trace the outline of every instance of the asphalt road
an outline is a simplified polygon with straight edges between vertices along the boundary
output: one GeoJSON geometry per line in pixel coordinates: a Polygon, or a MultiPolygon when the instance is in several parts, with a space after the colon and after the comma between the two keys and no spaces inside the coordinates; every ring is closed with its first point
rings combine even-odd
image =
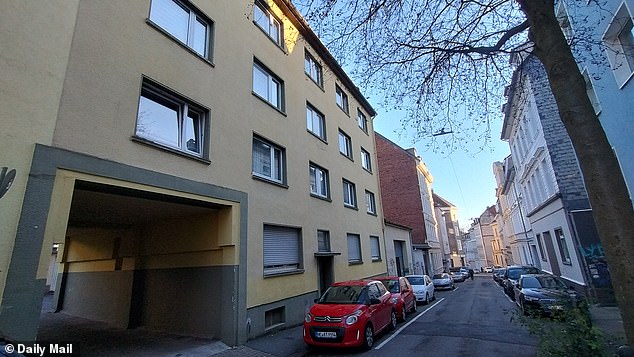
{"type": "Polygon", "coordinates": [[[257,346],[257,340],[247,344],[276,356],[430,356],[438,357],[453,356],[508,356],[519,357],[536,355],[538,339],[528,334],[526,328],[515,322],[516,306],[492,280],[489,274],[483,274],[475,279],[456,284],[457,288],[452,291],[437,291],[436,300],[427,305],[419,305],[417,314],[408,316],[406,321],[400,323],[395,331],[380,335],[372,351],[356,349],[318,349],[301,346],[301,328],[298,336],[286,336],[284,346],[257,346]]]}

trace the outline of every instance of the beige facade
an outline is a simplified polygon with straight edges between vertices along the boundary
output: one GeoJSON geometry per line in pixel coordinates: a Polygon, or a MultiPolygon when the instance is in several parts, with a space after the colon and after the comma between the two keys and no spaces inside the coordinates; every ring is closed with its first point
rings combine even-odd
{"type": "Polygon", "coordinates": [[[16,181],[0,202],[0,297],[0,332],[12,338],[27,340],[36,338],[41,289],[47,277],[52,245],[59,244],[56,307],[72,314],[108,322],[122,328],[142,326],[220,338],[232,346],[270,330],[301,323],[305,311],[327,282],[375,276],[386,273],[386,261],[372,258],[385,246],[372,123],[373,109],[287,1],[251,2],[182,1],[190,14],[189,32],[183,36],[159,14],[174,4],[172,0],[122,1],[79,0],[43,4],[39,1],[11,2],[0,5],[2,43],[10,44],[0,53],[0,70],[4,84],[0,98],[2,152],[0,166],[17,169],[16,181]],[[322,127],[316,128],[307,118],[308,109],[321,115],[322,127]],[[297,250],[289,262],[287,246],[276,247],[290,238],[297,250]],[[262,29],[262,16],[284,37],[276,44],[274,28],[262,29]],[[164,126],[169,110],[180,113],[176,122],[164,126]],[[310,181],[316,167],[328,180],[321,189],[322,175],[310,181]],[[178,321],[178,314],[199,316],[195,321],[178,321]],[[314,62],[314,72],[304,73],[307,58],[314,62]],[[36,28],[14,23],[32,18],[36,28]],[[99,297],[104,301],[98,309],[88,303],[99,297]],[[160,292],[160,286],[171,286],[171,293],[160,292]],[[262,159],[262,147],[272,154],[262,159]],[[31,289],[19,289],[26,279],[31,289]],[[200,28],[207,35],[200,41],[200,28]],[[78,298],[77,287],[86,301],[78,298]]]}

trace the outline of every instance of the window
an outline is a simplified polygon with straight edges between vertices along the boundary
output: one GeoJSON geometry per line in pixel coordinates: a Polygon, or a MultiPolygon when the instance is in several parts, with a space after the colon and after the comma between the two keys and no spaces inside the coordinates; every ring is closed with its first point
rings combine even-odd
{"type": "Polygon", "coordinates": [[[381,259],[380,246],[379,241],[379,237],[377,236],[370,236],[371,254],[372,261],[380,261],[381,259]]]}
{"type": "Polygon", "coordinates": [[[252,144],[252,175],[279,183],[285,183],[285,150],[282,148],[258,137],[254,137],[252,144]]]}
{"type": "Polygon", "coordinates": [[[606,52],[616,79],[619,86],[623,86],[627,82],[634,72],[634,36],[633,21],[626,4],[623,2],[604,35],[603,39],[608,48],[606,52]]]}
{"type": "Polygon", "coordinates": [[[280,111],[284,111],[283,98],[283,82],[262,65],[254,61],[253,70],[253,91],[256,95],[269,103],[280,111]]]}
{"type": "Polygon", "coordinates": [[[254,23],[264,31],[278,46],[282,46],[282,27],[280,21],[274,17],[270,11],[262,4],[258,1],[255,1],[254,10],[254,23]]]}
{"type": "Polygon", "coordinates": [[[365,115],[359,109],[358,112],[358,125],[363,131],[367,133],[368,131],[367,123],[367,119],[365,115]]]}
{"type": "Polygon", "coordinates": [[[352,264],[359,263],[363,262],[362,261],[361,249],[360,242],[360,236],[357,234],[353,234],[349,233],[347,234],[348,256],[348,262],[352,264]]]}
{"type": "Polygon", "coordinates": [[[307,104],[306,114],[307,124],[307,130],[324,141],[326,141],[325,118],[323,114],[322,114],[309,104],[307,104]]]}
{"type": "Polygon", "coordinates": [[[209,111],[200,106],[172,92],[165,88],[144,79],[140,96],[135,135],[139,138],[146,140],[158,145],[199,157],[207,156],[204,146],[207,139],[205,133],[208,127],[209,111]]]}
{"type": "Polygon", "coordinates": [[[362,147],[361,150],[361,162],[362,166],[366,171],[371,172],[372,172],[372,168],[371,159],[370,153],[365,150],[362,147]]]}
{"type": "Polygon", "coordinates": [[[571,265],[571,258],[567,245],[566,241],[565,236],[562,229],[560,228],[559,228],[554,231],[561,255],[562,263],[566,264],[571,265]]]}
{"type": "Polygon", "coordinates": [[[329,231],[319,230],[317,231],[318,251],[319,252],[331,252],[330,241],[329,231]]]}
{"type": "Polygon", "coordinates": [[[536,237],[538,245],[541,261],[547,261],[545,254],[544,249],[542,238],[540,234],[536,234],[536,237]]]}
{"type": "Polygon", "coordinates": [[[152,0],[151,2],[149,18],[151,22],[201,56],[211,60],[210,42],[212,30],[212,22],[204,16],[192,6],[185,2],[173,0],[152,0]]]}
{"type": "Polygon", "coordinates": [[[569,44],[570,44],[574,34],[572,26],[567,11],[563,2],[560,2],[556,13],[556,16],[561,28],[563,33],[569,44]]]}
{"type": "Polygon", "coordinates": [[[275,327],[281,325],[285,323],[285,305],[277,308],[272,309],[265,312],[265,329],[275,327]]]}
{"type": "Polygon", "coordinates": [[[594,109],[596,114],[600,114],[601,108],[600,103],[597,96],[591,79],[589,75],[587,70],[584,70],[582,74],[586,83],[586,90],[588,97],[589,98],[594,109]]]}
{"type": "Polygon", "coordinates": [[[329,198],[329,186],[328,171],[316,165],[311,163],[309,166],[310,184],[310,190],[311,194],[323,198],[329,198]]]}
{"type": "Polygon", "coordinates": [[[348,97],[346,93],[337,85],[336,86],[336,103],[347,115],[348,111],[348,97]]]}
{"type": "Polygon", "coordinates": [[[366,199],[367,213],[371,214],[376,215],[376,210],[375,195],[371,192],[366,190],[365,193],[366,199]]]}
{"type": "Polygon", "coordinates": [[[322,68],[312,56],[307,52],[305,52],[305,73],[317,84],[321,87],[323,87],[322,68]]]}
{"type": "Polygon", "coordinates": [[[343,189],[344,205],[348,207],[355,208],[357,207],[356,198],[356,192],[355,185],[347,180],[343,179],[343,189]]]}
{"type": "Polygon", "coordinates": [[[278,274],[283,273],[296,271],[301,269],[301,251],[300,246],[301,234],[301,230],[297,228],[269,225],[265,224],[263,228],[263,247],[264,275],[278,274]]]}
{"type": "Polygon", "coordinates": [[[339,147],[340,153],[349,158],[350,159],[352,159],[352,145],[350,136],[349,136],[345,133],[343,131],[339,130],[339,147]]]}

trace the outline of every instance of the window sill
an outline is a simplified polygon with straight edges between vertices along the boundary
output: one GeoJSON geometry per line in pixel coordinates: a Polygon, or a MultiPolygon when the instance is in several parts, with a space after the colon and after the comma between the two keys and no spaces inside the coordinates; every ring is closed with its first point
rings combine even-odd
{"type": "Polygon", "coordinates": [[[304,269],[296,269],[298,270],[293,270],[281,272],[274,272],[268,273],[265,271],[263,275],[263,278],[271,278],[275,277],[293,275],[302,274],[305,272],[304,269]]]}
{"type": "Polygon", "coordinates": [[[349,205],[344,203],[344,207],[351,209],[356,210],[358,211],[358,207],[357,206],[349,205]]]}
{"type": "Polygon", "coordinates": [[[376,212],[367,212],[368,215],[375,216],[375,217],[378,216],[376,212]]]}
{"type": "Polygon", "coordinates": [[[310,196],[327,202],[332,202],[331,198],[329,197],[320,196],[313,193],[310,193],[310,196]]]}
{"type": "Polygon", "coordinates": [[[340,151],[340,154],[351,161],[352,162],[354,162],[354,160],[352,156],[349,156],[344,153],[340,151]]]}
{"type": "Polygon", "coordinates": [[[375,262],[382,262],[382,259],[380,258],[373,258],[372,260],[373,264],[375,262]]]}
{"type": "Polygon", "coordinates": [[[288,189],[290,187],[285,183],[279,182],[268,178],[263,176],[258,175],[254,173],[252,173],[252,178],[256,180],[271,184],[282,188],[288,189]]]}
{"type": "Polygon", "coordinates": [[[363,261],[350,261],[348,262],[349,266],[356,265],[362,265],[363,263],[363,261]]]}
{"type": "Polygon", "coordinates": [[[275,106],[266,99],[262,97],[256,93],[252,91],[253,96],[254,96],[281,114],[285,117],[287,117],[287,114],[281,109],[275,106]]]}
{"type": "Polygon", "coordinates": [[[307,132],[324,143],[327,144],[328,144],[327,140],[326,139],[321,137],[313,132],[311,130],[307,129],[307,132]]]}
{"type": "Polygon", "coordinates": [[[319,83],[314,79],[307,73],[305,72],[306,77],[320,89],[323,91],[321,92],[325,92],[325,90],[322,84],[319,83]]]}
{"type": "Polygon", "coordinates": [[[131,137],[131,140],[157,149],[193,160],[197,161],[210,166],[211,162],[208,158],[199,157],[180,150],[163,145],[144,138],[139,137],[135,135],[131,137]]]}

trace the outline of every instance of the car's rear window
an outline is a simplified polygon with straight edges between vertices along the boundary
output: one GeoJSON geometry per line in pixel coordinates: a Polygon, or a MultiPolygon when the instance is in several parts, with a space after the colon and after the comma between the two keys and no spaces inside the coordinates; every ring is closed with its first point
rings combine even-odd
{"type": "Polygon", "coordinates": [[[411,285],[425,285],[424,279],[421,277],[407,277],[407,278],[411,285]]]}
{"type": "Polygon", "coordinates": [[[381,281],[386,287],[390,293],[399,293],[400,291],[400,286],[399,281],[395,280],[381,280],[381,281]]]}
{"type": "Polygon", "coordinates": [[[433,274],[433,279],[442,279],[444,278],[443,274],[435,274],[434,276],[433,274]]]}

